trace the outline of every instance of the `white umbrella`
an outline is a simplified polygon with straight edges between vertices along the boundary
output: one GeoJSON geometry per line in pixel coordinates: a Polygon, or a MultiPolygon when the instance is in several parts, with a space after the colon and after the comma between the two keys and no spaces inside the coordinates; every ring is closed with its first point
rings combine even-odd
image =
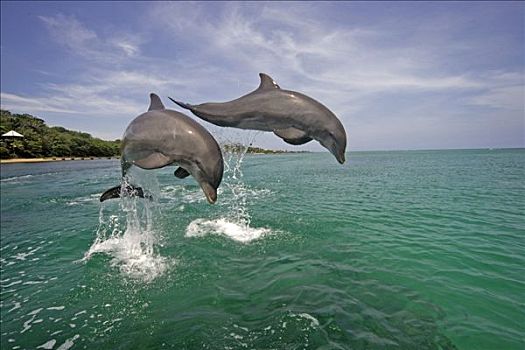
{"type": "Polygon", "coordinates": [[[23,135],[13,130],[10,131],[1,135],[3,137],[24,137],[23,135]]]}

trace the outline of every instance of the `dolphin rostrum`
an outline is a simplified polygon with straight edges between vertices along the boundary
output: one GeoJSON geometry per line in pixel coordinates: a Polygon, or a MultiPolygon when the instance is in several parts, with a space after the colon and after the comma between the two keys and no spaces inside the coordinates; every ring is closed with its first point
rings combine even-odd
{"type": "Polygon", "coordinates": [[[314,139],[330,151],[341,165],[345,161],[346,135],[344,127],[338,118],[329,109],[319,102],[299,92],[281,89],[270,76],[260,72],[260,85],[256,90],[235,100],[221,103],[205,103],[197,105],[192,105],[170,99],[181,107],[189,110],[198,117],[218,126],[267,131],[273,132],[289,144],[300,145],[308,142],[314,139]]]}
{"type": "MultiPolygon", "coordinates": [[[[129,125],[124,134],[121,149],[121,162],[122,176],[124,177],[131,166],[134,165],[144,169],[156,169],[171,165],[180,165],[173,175],[179,178],[184,178],[191,175],[197,180],[209,203],[215,203],[217,196],[217,189],[221,182],[223,174],[223,157],[219,146],[214,138],[203,126],[184,114],[171,110],[166,109],[157,95],[152,93],[149,110],[135,118],[129,125]]],[[[105,191],[100,198],[101,202],[107,199],[120,197],[121,187],[120,185],[105,191]]],[[[144,198],[144,191],[140,188],[127,185],[127,191],[131,190],[136,195],[144,198]]]]}

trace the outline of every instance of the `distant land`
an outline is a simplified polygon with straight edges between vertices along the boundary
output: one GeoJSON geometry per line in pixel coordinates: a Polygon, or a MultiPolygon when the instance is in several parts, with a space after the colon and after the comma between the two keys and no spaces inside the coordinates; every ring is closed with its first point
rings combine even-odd
{"type": "MultiPolygon", "coordinates": [[[[251,146],[251,145],[247,147],[246,153],[257,154],[271,154],[294,153],[311,153],[307,151],[297,151],[279,150],[264,149],[262,148],[251,146]]],[[[241,153],[245,151],[247,145],[237,144],[225,144],[227,145],[222,145],[222,149],[226,152],[237,153],[241,153]]]]}
{"type": "MultiPolygon", "coordinates": [[[[108,141],[93,137],[88,133],[77,131],[72,131],[59,126],[49,127],[44,120],[28,114],[14,114],[7,110],[0,110],[0,135],[12,130],[22,134],[24,138],[0,138],[0,159],[36,159],[40,161],[68,158],[86,159],[105,157],[120,157],[120,140],[108,141]]],[[[272,150],[251,146],[247,148],[246,153],[260,154],[305,153],[304,151],[297,152],[278,150],[272,150]]],[[[246,146],[239,144],[228,144],[221,146],[225,152],[244,152],[246,146]]]]}
{"type": "Polygon", "coordinates": [[[73,157],[110,157],[119,155],[120,145],[120,140],[108,141],[92,137],[90,134],[77,131],[72,131],[59,126],[51,127],[47,126],[43,120],[28,114],[13,114],[6,110],[0,110],[0,130],[1,134],[13,130],[23,135],[23,138],[13,138],[7,139],[3,137],[0,144],[0,159],[21,158],[73,157]]]}

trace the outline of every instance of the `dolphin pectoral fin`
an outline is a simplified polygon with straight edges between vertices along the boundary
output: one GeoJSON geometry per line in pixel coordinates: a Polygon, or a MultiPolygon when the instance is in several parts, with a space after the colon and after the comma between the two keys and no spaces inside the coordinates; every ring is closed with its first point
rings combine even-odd
{"type": "Polygon", "coordinates": [[[185,109],[192,110],[192,105],[178,101],[177,101],[170,97],[168,97],[170,100],[179,106],[185,109]]]}
{"type": "Polygon", "coordinates": [[[150,96],[150,105],[148,111],[157,110],[164,110],[165,108],[161,100],[157,94],[151,93],[150,96]]]}
{"type": "Polygon", "coordinates": [[[304,144],[312,140],[312,138],[308,136],[304,131],[291,127],[290,128],[274,130],[274,134],[281,138],[286,142],[293,145],[299,145],[304,144]]]}
{"type": "Polygon", "coordinates": [[[183,179],[189,176],[190,174],[187,170],[181,167],[179,167],[174,173],[175,176],[180,179],[183,179]]]}
{"type": "Polygon", "coordinates": [[[303,131],[299,129],[291,127],[283,129],[278,129],[274,130],[274,133],[281,138],[286,139],[298,139],[302,138],[307,137],[307,134],[303,131]]]}
{"type": "MultiPolygon", "coordinates": [[[[100,202],[102,202],[108,199],[117,198],[121,197],[122,186],[118,185],[109,189],[102,194],[100,198],[100,202]]],[[[130,184],[126,185],[125,190],[126,194],[127,194],[131,196],[137,196],[143,198],[147,198],[151,199],[151,196],[147,195],[145,195],[143,189],[140,187],[136,187],[130,184]]]]}
{"type": "Polygon", "coordinates": [[[146,169],[154,169],[161,168],[173,162],[170,158],[159,152],[154,152],[146,157],[134,161],[133,164],[141,168],[146,169]]]}
{"type": "Polygon", "coordinates": [[[312,141],[312,138],[308,137],[303,137],[305,138],[295,139],[289,139],[283,138],[284,141],[289,144],[294,145],[301,145],[309,142],[312,141]]]}

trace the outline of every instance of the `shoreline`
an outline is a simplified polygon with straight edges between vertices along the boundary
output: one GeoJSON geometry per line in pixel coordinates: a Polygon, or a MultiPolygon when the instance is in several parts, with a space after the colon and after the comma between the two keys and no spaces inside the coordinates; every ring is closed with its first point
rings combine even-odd
{"type": "Polygon", "coordinates": [[[2,159],[0,160],[0,164],[7,164],[28,163],[36,163],[49,162],[68,161],[91,160],[116,159],[120,159],[117,157],[52,157],[48,158],[24,158],[2,159]]]}
{"type": "MultiPolygon", "coordinates": [[[[120,156],[114,156],[112,157],[59,157],[37,158],[20,158],[4,159],[0,159],[0,164],[31,163],[53,162],[64,161],[68,161],[91,160],[101,160],[120,159],[120,156]]],[[[311,153],[309,152],[292,152],[294,151],[286,152],[281,152],[277,151],[272,153],[256,152],[249,152],[246,154],[257,155],[269,155],[292,154],[296,154],[311,153]]]]}

